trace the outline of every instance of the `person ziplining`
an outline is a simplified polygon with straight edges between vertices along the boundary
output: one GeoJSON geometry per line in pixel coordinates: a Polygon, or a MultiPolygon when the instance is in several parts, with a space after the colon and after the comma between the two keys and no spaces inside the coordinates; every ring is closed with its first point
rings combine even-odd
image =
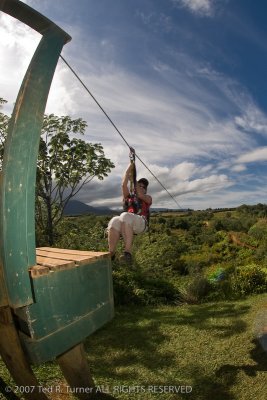
{"type": "Polygon", "coordinates": [[[124,242],[124,253],[120,258],[120,260],[125,262],[129,265],[132,265],[132,247],[134,234],[139,234],[143,233],[147,230],[149,221],[149,209],[152,203],[152,197],[146,193],[149,183],[146,178],[142,178],[136,181],[135,150],[130,146],[130,163],[125,172],[122,183],[122,191],[124,212],[120,216],[116,216],[111,219],[108,225],[108,242],[111,259],[115,260],[116,248],[121,235],[124,242]]]}
{"type": "Polygon", "coordinates": [[[61,54],[60,57],[78,80],[100,109],[109,121],[124,142],[130,150],[130,164],[125,173],[123,180],[122,189],[124,208],[124,212],[119,216],[113,217],[110,221],[107,228],[108,236],[108,243],[111,259],[114,260],[117,246],[121,235],[123,237],[124,245],[124,254],[119,258],[130,266],[132,263],[132,253],[133,235],[145,232],[148,227],[149,217],[149,209],[152,203],[152,197],[147,194],[148,180],[145,178],[141,178],[136,183],[136,176],[135,157],[140,161],[153,177],[158,182],[165,192],[169,195],[179,208],[182,208],[175,198],[150,169],[135,152],[133,148],[129,144],[121,132],[99,102],[78,75],[61,54]],[[128,186],[130,181],[130,189],[128,186]]]}

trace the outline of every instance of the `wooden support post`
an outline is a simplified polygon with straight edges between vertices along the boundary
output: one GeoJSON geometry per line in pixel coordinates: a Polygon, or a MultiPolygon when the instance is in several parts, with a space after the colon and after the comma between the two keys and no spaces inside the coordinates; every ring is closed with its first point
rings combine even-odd
{"type": "Polygon", "coordinates": [[[83,344],[81,343],[71,349],[58,357],[57,356],[57,360],[62,371],[75,396],[81,400],[116,400],[116,398],[109,394],[100,392],[95,385],[90,372],[86,357],[86,355],[83,344]]]}
{"type": "Polygon", "coordinates": [[[94,382],[91,376],[88,363],[87,362],[86,355],[83,344],[81,343],[74,347],[63,354],[57,357],[57,360],[65,378],[69,385],[72,391],[75,396],[82,400],[90,399],[95,387],[94,382]]]}
{"type": "Polygon", "coordinates": [[[42,392],[42,388],[35,376],[27,360],[23,351],[13,319],[10,307],[0,307],[0,354],[8,369],[16,384],[26,389],[22,396],[29,400],[48,400],[47,396],[42,392]],[[29,393],[25,392],[29,391],[29,393]]]}

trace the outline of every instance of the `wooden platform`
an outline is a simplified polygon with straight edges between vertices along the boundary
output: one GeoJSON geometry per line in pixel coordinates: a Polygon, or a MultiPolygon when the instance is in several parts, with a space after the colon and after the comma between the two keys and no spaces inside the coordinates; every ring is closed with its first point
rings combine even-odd
{"type": "Polygon", "coordinates": [[[36,249],[36,258],[37,264],[29,269],[32,278],[48,274],[53,271],[78,267],[82,265],[88,264],[102,258],[109,258],[110,255],[109,252],[104,252],[82,251],[76,250],[64,249],[45,247],[41,247],[36,249]]]}
{"type": "Polygon", "coordinates": [[[51,360],[82,342],[87,337],[113,318],[114,314],[114,309],[112,275],[112,267],[109,252],[82,251],[43,247],[36,249],[36,258],[37,264],[29,268],[31,276],[31,286],[34,300],[31,304],[18,308],[14,312],[21,340],[28,359],[33,364],[38,364],[51,360]]]}

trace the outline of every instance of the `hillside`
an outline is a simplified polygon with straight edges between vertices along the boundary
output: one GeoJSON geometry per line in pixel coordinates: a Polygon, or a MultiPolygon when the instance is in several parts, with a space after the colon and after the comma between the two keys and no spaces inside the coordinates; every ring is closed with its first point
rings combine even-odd
{"type": "MultiPolygon", "coordinates": [[[[151,216],[149,234],[135,236],[133,245],[134,271],[130,271],[118,262],[124,247],[122,241],[118,243],[117,259],[113,263],[114,270],[113,277],[116,304],[174,304],[182,302],[191,303],[222,299],[236,299],[251,294],[267,292],[266,242],[267,226],[267,206],[259,204],[255,206],[241,206],[231,211],[222,210],[214,212],[210,210],[182,213],[161,213],[151,216]],[[128,276],[128,272],[133,272],[133,276],[128,276]]],[[[108,247],[107,238],[103,235],[111,217],[107,215],[102,216],[92,214],[62,221],[55,245],[62,248],[101,251],[107,251],[108,247]]]]}
{"type": "Polygon", "coordinates": [[[102,215],[109,215],[114,214],[114,211],[106,207],[93,207],[86,204],[80,201],[76,200],[71,200],[67,205],[64,211],[64,215],[83,215],[87,214],[102,215]]]}

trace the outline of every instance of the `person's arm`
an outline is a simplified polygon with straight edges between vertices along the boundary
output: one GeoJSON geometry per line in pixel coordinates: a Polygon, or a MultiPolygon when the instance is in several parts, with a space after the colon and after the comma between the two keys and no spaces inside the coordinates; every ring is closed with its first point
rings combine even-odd
{"type": "Polygon", "coordinates": [[[122,182],[122,194],[124,199],[125,199],[129,196],[130,192],[128,187],[128,183],[130,179],[132,167],[132,164],[129,164],[129,165],[125,172],[122,182]]]}
{"type": "Polygon", "coordinates": [[[136,185],[136,189],[137,197],[141,200],[148,204],[149,205],[153,204],[152,203],[152,197],[149,195],[143,193],[138,186],[139,185],[136,185]]]}

